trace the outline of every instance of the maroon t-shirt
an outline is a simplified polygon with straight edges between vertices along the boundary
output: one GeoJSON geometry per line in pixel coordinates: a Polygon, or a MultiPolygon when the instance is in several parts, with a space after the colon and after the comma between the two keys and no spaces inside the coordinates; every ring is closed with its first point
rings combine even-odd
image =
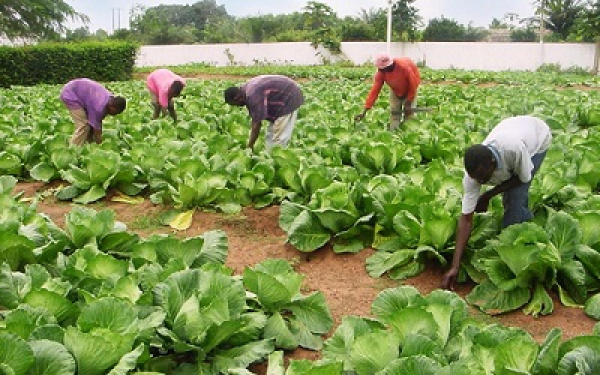
{"type": "Polygon", "coordinates": [[[246,105],[253,122],[259,122],[263,120],[274,121],[279,117],[292,113],[300,107],[304,101],[303,95],[300,88],[295,81],[287,77],[279,75],[262,75],[253,78],[241,87],[246,96],[246,105]]]}

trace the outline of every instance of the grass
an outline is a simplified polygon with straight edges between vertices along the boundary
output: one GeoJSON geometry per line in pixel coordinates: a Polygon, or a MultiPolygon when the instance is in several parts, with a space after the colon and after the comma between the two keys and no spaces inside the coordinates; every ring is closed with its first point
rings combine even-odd
{"type": "Polygon", "coordinates": [[[145,215],[137,217],[132,221],[128,224],[128,228],[132,230],[153,230],[164,227],[160,220],[157,216],[145,215]]]}
{"type": "Polygon", "coordinates": [[[247,216],[240,214],[233,214],[231,215],[222,215],[218,220],[217,218],[216,224],[222,228],[230,228],[241,234],[249,236],[256,234],[256,229],[251,226],[247,220],[247,216]]]}
{"type": "Polygon", "coordinates": [[[396,287],[398,286],[398,282],[389,278],[390,277],[381,277],[377,279],[375,279],[375,280],[371,287],[375,290],[381,291],[392,287],[396,287]]]}

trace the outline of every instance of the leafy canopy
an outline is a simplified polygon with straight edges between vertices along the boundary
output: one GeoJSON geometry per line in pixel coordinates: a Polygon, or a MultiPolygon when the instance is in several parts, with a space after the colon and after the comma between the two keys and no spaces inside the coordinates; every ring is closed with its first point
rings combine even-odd
{"type": "Polygon", "coordinates": [[[87,17],[77,12],[69,5],[65,1],[59,0],[7,0],[0,3],[0,36],[4,36],[10,39],[23,38],[34,38],[52,35],[64,31],[66,20],[77,18],[87,22],[87,17]]]}

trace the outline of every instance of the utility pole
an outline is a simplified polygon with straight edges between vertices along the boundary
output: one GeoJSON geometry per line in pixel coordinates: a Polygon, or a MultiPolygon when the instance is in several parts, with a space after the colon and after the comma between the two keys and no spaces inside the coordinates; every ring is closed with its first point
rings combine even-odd
{"type": "Polygon", "coordinates": [[[391,52],[391,46],[392,26],[392,4],[393,4],[392,0],[388,0],[387,31],[387,53],[390,54],[391,52]]]}
{"type": "Polygon", "coordinates": [[[117,29],[120,29],[120,8],[111,8],[112,14],[112,31],[114,34],[115,30],[115,17],[116,19],[116,25],[117,29]],[[116,14],[116,18],[115,16],[116,14]]]}
{"type": "Polygon", "coordinates": [[[545,5],[545,0],[541,0],[540,15],[540,27],[539,31],[540,35],[540,44],[543,44],[544,42],[545,23],[544,19],[545,5]]]}

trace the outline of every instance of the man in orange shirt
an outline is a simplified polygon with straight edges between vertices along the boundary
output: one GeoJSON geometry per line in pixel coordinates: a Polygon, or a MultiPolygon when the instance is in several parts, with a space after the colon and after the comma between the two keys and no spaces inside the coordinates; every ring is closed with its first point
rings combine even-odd
{"type": "Polygon", "coordinates": [[[366,100],[365,107],[362,113],[355,117],[356,122],[362,120],[368,110],[370,110],[378,97],[384,82],[391,88],[390,100],[390,106],[391,116],[389,130],[394,130],[400,125],[403,113],[404,115],[404,121],[412,116],[418,87],[420,83],[420,73],[418,68],[414,62],[407,58],[396,58],[392,59],[388,54],[378,54],[375,58],[374,63],[378,70],[374,77],[374,82],[366,100]]]}

